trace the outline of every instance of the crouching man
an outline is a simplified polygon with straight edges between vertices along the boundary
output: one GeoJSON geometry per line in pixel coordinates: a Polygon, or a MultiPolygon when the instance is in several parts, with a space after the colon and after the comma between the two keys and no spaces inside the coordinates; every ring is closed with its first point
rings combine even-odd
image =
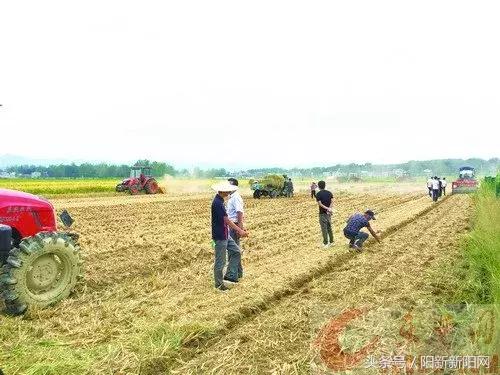
{"type": "Polygon", "coordinates": [[[344,230],[344,236],[350,240],[349,247],[354,249],[360,252],[364,242],[369,237],[368,233],[361,231],[362,228],[366,227],[375,239],[380,243],[380,239],[379,237],[372,228],[370,224],[370,220],[375,220],[374,212],[371,210],[367,210],[364,214],[358,213],[354,214],[347,220],[347,224],[344,230]]]}
{"type": "Polygon", "coordinates": [[[241,252],[239,247],[229,234],[229,228],[235,231],[240,237],[247,237],[247,232],[240,228],[229,219],[224,204],[224,198],[228,197],[232,192],[236,191],[238,187],[227,182],[223,182],[212,186],[212,189],[217,192],[213,200],[211,208],[212,230],[212,238],[215,244],[214,277],[215,287],[223,291],[228,289],[224,284],[224,277],[223,273],[226,263],[227,253],[230,254],[229,258],[228,271],[226,275],[232,278],[238,279],[238,270],[241,260],[241,252]]]}

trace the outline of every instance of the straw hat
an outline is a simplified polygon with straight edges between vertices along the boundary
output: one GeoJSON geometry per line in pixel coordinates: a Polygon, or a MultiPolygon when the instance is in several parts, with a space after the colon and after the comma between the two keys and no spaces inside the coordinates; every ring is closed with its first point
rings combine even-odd
{"type": "Polygon", "coordinates": [[[238,186],[233,185],[226,181],[225,181],[223,182],[222,182],[212,185],[212,189],[217,192],[233,192],[237,190],[238,190],[238,186]]]}

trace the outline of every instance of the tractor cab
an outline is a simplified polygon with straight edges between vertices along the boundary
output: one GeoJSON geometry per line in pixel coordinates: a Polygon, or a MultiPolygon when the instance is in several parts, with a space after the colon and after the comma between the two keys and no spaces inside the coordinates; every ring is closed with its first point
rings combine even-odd
{"type": "Polygon", "coordinates": [[[459,171],[459,179],[466,180],[471,180],[475,179],[475,172],[474,168],[470,167],[461,167],[459,171]]]}
{"type": "Polygon", "coordinates": [[[134,178],[139,179],[142,181],[147,177],[151,177],[152,175],[151,171],[151,167],[143,166],[132,166],[131,169],[130,174],[130,178],[134,178]]]}
{"type": "Polygon", "coordinates": [[[256,180],[252,182],[251,186],[251,190],[257,190],[262,188],[262,187],[258,180],[256,180]]]}

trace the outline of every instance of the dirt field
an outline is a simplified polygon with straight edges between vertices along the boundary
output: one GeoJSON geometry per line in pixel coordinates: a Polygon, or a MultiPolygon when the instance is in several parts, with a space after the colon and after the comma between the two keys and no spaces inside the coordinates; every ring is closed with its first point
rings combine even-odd
{"type": "MultiPolygon", "coordinates": [[[[370,309],[391,304],[406,307],[414,306],[436,294],[436,287],[426,282],[426,270],[449,259],[457,250],[458,235],[466,229],[469,198],[465,196],[450,197],[435,205],[422,193],[378,189],[374,192],[340,193],[336,195],[335,231],[336,245],[328,250],[321,247],[316,203],[304,194],[290,199],[246,199],[247,221],[250,237],[243,241],[245,276],[235,289],[227,293],[216,292],[212,284],[212,254],[210,239],[209,195],[113,197],[61,199],[53,200],[57,209],[69,209],[76,222],[73,229],[81,235],[81,246],[85,250],[86,270],[85,279],[71,298],[51,309],[32,311],[23,318],[0,317],[0,367],[9,374],[34,373],[161,374],[169,370],[179,373],[306,373],[324,365],[310,345],[333,308],[338,311],[350,308],[370,309]],[[375,226],[384,238],[383,244],[368,244],[367,251],[361,254],[350,253],[340,232],[346,219],[352,212],[370,208],[379,214],[375,226]]],[[[386,349],[395,343],[386,340],[386,349]]]]}

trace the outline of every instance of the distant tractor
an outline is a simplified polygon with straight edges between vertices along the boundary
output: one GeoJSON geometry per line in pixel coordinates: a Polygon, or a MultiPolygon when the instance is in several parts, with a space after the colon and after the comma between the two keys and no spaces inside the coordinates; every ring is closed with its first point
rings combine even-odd
{"type": "MultiPolygon", "coordinates": [[[[78,235],[68,232],[58,231],[55,212],[53,205],[44,199],[27,193],[4,189],[0,189],[0,304],[3,299],[6,313],[12,315],[21,315],[31,306],[44,307],[55,303],[69,296],[82,272],[82,260],[80,254],[80,249],[77,243],[78,235]]],[[[66,210],[59,216],[65,227],[69,228],[74,221],[66,210]]]]}
{"type": "Polygon", "coordinates": [[[271,198],[275,198],[281,196],[290,196],[288,189],[289,189],[288,177],[285,175],[275,175],[272,174],[264,176],[261,180],[250,180],[251,191],[253,189],[253,196],[256,200],[267,196],[271,198]]]}
{"type": "Polygon", "coordinates": [[[163,190],[159,186],[156,180],[152,175],[151,171],[151,167],[145,166],[131,166],[130,177],[125,179],[115,187],[117,192],[128,192],[132,195],[138,194],[141,192],[145,192],[148,194],[152,194],[163,193],[163,190]]]}
{"type": "Polygon", "coordinates": [[[459,169],[459,178],[455,181],[452,182],[452,194],[463,193],[472,193],[478,190],[478,182],[475,176],[475,169],[471,167],[466,166],[459,169]]]}

